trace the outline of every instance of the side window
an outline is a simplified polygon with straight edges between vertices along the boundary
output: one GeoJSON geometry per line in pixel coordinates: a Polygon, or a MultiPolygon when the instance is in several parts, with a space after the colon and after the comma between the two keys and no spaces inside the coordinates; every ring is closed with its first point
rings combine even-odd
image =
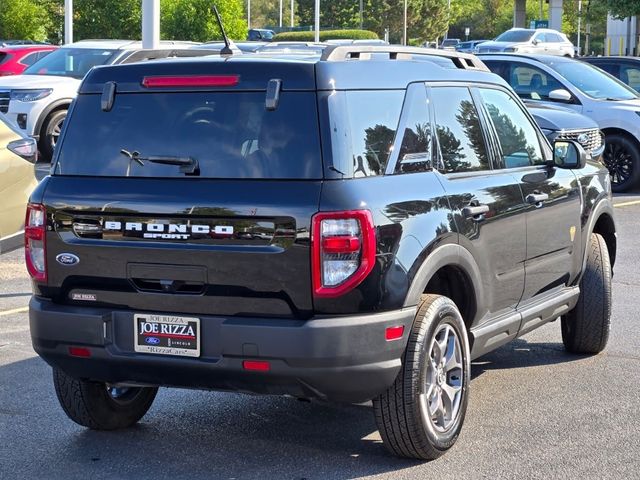
{"type": "Polygon", "coordinates": [[[539,43],[544,43],[548,40],[547,39],[544,33],[539,33],[533,38],[539,43]]]}
{"type": "Polygon", "coordinates": [[[537,132],[531,121],[512,97],[505,92],[493,89],[479,89],[481,97],[495,129],[501,149],[501,168],[515,168],[539,164],[543,164],[544,160],[537,132]]]}
{"type": "Polygon", "coordinates": [[[536,100],[549,100],[549,92],[553,90],[565,88],[556,79],[539,68],[529,65],[517,63],[513,63],[508,81],[511,86],[521,98],[536,100]]]}
{"type": "Polygon", "coordinates": [[[624,81],[623,77],[620,76],[620,69],[618,65],[616,64],[606,62],[604,63],[598,63],[592,64],[595,66],[616,77],[619,78],[624,81]]]}
{"type": "Polygon", "coordinates": [[[486,170],[490,169],[486,146],[477,110],[474,104],[469,90],[465,87],[433,87],[432,92],[432,102],[435,115],[435,130],[444,173],[453,173],[486,170]]]}
{"type": "Polygon", "coordinates": [[[34,52],[22,58],[19,62],[20,63],[27,66],[31,66],[38,58],[38,52],[34,52]]]}
{"type": "Polygon", "coordinates": [[[353,174],[354,178],[373,176],[384,174],[392,149],[402,107],[405,91],[397,90],[393,91],[346,91],[347,107],[353,159],[353,174]]]}
{"type": "Polygon", "coordinates": [[[429,120],[428,103],[424,84],[414,84],[408,90],[404,105],[404,109],[401,119],[396,141],[396,149],[399,141],[398,158],[395,168],[395,173],[409,173],[425,171],[429,170],[432,166],[431,146],[432,142],[431,133],[431,126],[429,120]]]}
{"type": "Polygon", "coordinates": [[[621,80],[632,88],[636,90],[640,90],[640,68],[628,65],[622,65],[620,68],[620,80],[621,80]]]}

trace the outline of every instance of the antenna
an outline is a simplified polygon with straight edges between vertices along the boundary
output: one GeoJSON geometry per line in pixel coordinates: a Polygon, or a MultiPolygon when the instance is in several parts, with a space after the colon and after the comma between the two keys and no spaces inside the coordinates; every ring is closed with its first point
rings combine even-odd
{"type": "Polygon", "coordinates": [[[229,56],[235,54],[231,46],[231,43],[227,36],[219,13],[217,8],[215,4],[212,7],[212,9],[215,14],[217,21],[218,25],[220,29],[224,40],[225,46],[221,49],[220,54],[222,56],[229,56]]]}

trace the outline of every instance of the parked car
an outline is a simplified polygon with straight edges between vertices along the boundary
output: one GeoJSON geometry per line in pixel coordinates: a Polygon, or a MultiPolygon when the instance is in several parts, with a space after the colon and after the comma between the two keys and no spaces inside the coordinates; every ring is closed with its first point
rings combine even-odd
{"type": "Polygon", "coordinates": [[[455,45],[455,50],[464,53],[475,53],[475,48],[479,45],[489,40],[473,40],[461,42],[455,45]]]}
{"type": "Polygon", "coordinates": [[[568,108],[562,106],[529,101],[525,99],[524,103],[532,116],[547,138],[552,145],[556,140],[573,140],[582,145],[591,160],[602,161],[602,157],[605,147],[604,136],[595,120],[568,108]]]}
{"type": "Polygon", "coordinates": [[[196,44],[192,42],[162,42],[158,50],[143,50],[141,42],[122,40],[88,40],[65,45],[39,60],[25,70],[22,75],[0,78],[0,111],[23,132],[37,139],[42,161],[50,161],[56,143],[70,104],[76,95],[79,84],[86,73],[94,66],[125,63],[177,56],[194,56],[207,55],[206,51],[190,49],[196,44]]]}
{"type": "Polygon", "coordinates": [[[605,56],[601,57],[584,57],[580,59],[603,70],[618,79],[638,92],[640,92],[640,58],[636,57],[610,56],[605,56]]]}
{"type": "Polygon", "coordinates": [[[439,44],[438,48],[448,50],[455,50],[455,47],[460,43],[460,39],[454,38],[447,38],[449,39],[445,39],[439,44]]]}
{"type": "Polygon", "coordinates": [[[15,40],[0,40],[0,46],[22,45],[51,45],[50,43],[30,40],[17,40],[13,39],[15,40]]]}
{"type": "Polygon", "coordinates": [[[604,350],[610,329],[611,275],[616,253],[616,233],[608,172],[572,140],[555,141],[553,149],[511,88],[472,55],[411,47],[350,45],[328,46],[319,56],[265,55],[155,62],[93,69],[83,81],[48,175],[32,195],[28,210],[26,261],[34,290],[29,313],[33,347],[53,368],[53,380],[60,405],[71,420],[94,430],[112,430],[132,426],[147,413],[160,386],[227,390],[356,403],[371,400],[384,445],[397,456],[436,459],[454,444],[462,428],[469,399],[471,360],[560,317],[566,351],[590,355],[604,350]],[[441,68],[432,57],[455,59],[441,68]]]}
{"type": "Polygon", "coordinates": [[[28,137],[13,126],[0,113],[0,198],[3,198],[0,202],[0,254],[21,247],[24,243],[24,225],[27,201],[31,193],[37,184],[34,166],[37,156],[37,147],[34,139],[28,137]]]}
{"type": "Polygon", "coordinates": [[[584,114],[595,120],[604,134],[606,147],[603,156],[603,160],[610,173],[614,191],[619,192],[633,188],[640,180],[640,120],[637,113],[640,109],[640,98],[637,92],[598,68],[578,60],[553,56],[540,56],[513,54],[506,55],[490,54],[479,56],[488,67],[507,81],[521,98],[537,103],[560,105],[584,114]]]}
{"type": "MultiPolygon", "coordinates": [[[[233,53],[253,53],[266,45],[270,45],[272,42],[258,41],[246,41],[242,42],[232,42],[231,48],[237,50],[233,53]]],[[[198,50],[209,50],[213,54],[218,54],[226,44],[222,41],[213,41],[195,45],[191,48],[198,50]]]]}
{"type": "Polygon", "coordinates": [[[563,33],[550,29],[531,29],[513,28],[499,35],[495,40],[484,42],[476,47],[475,53],[491,53],[495,52],[512,53],[539,54],[554,55],[572,57],[575,55],[574,47],[571,41],[563,33]]]}
{"type": "Polygon", "coordinates": [[[34,63],[47,55],[52,51],[57,49],[57,46],[49,45],[23,45],[19,46],[8,46],[0,48],[0,76],[19,75],[27,68],[34,63]]]}
{"type": "Polygon", "coordinates": [[[247,40],[252,41],[272,41],[276,33],[272,30],[266,29],[250,29],[248,32],[247,40]]]}

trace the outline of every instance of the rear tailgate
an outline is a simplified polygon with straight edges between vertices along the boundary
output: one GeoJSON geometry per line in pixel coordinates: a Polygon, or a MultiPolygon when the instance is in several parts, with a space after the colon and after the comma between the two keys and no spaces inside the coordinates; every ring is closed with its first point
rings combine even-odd
{"type": "Polygon", "coordinates": [[[197,314],[308,317],[312,309],[309,232],[311,217],[318,209],[321,181],[269,181],[165,179],[133,179],[91,178],[79,182],[77,177],[52,177],[48,184],[44,201],[55,229],[47,233],[48,286],[45,290],[59,302],[88,305],[107,305],[138,310],[197,314]],[[70,262],[64,254],[78,257],[70,262]]]}

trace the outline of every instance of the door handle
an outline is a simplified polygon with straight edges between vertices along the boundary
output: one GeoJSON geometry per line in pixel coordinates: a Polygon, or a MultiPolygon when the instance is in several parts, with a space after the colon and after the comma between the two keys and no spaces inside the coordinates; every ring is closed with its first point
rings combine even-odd
{"type": "Polygon", "coordinates": [[[527,195],[526,199],[528,203],[536,206],[537,207],[541,207],[544,201],[548,200],[549,196],[545,193],[534,192],[534,193],[527,195]]]}
{"type": "Polygon", "coordinates": [[[488,205],[468,205],[462,209],[462,213],[465,218],[468,218],[474,221],[481,221],[485,219],[484,214],[488,213],[490,209],[488,205]]]}

